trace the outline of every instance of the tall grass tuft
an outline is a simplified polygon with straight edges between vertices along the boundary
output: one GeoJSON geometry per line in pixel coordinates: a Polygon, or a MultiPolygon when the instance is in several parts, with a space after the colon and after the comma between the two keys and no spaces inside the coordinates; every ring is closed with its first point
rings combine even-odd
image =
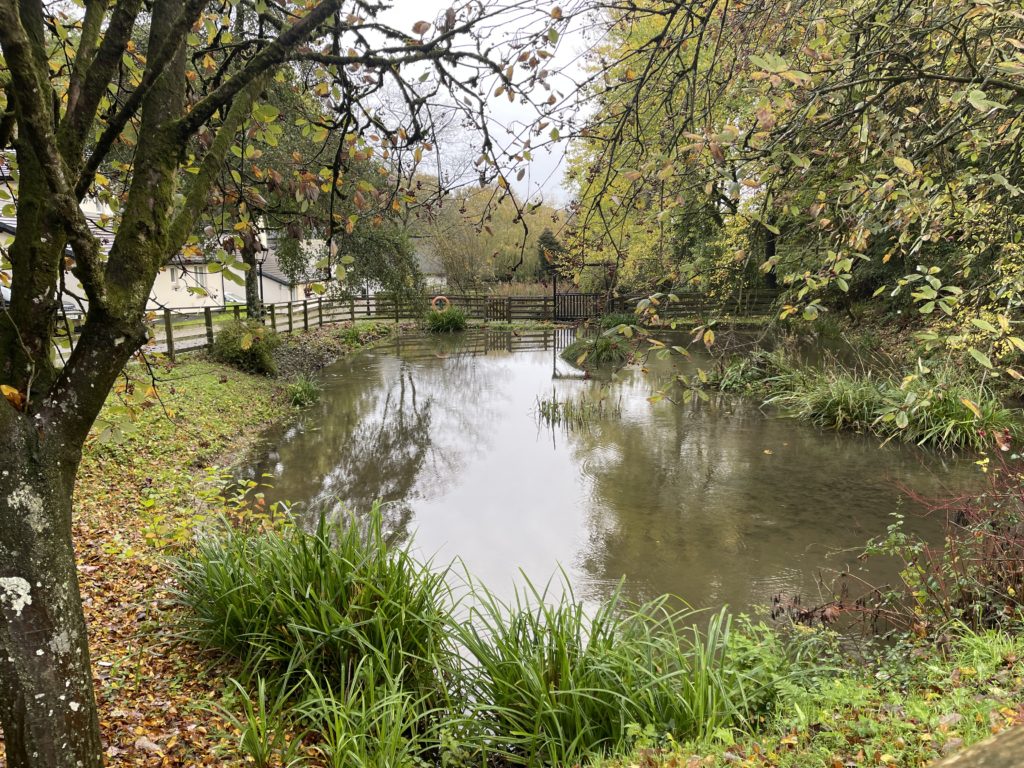
{"type": "Polygon", "coordinates": [[[536,412],[538,420],[549,426],[561,426],[570,430],[583,429],[602,419],[621,416],[621,402],[608,399],[605,395],[594,399],[585,395],[560,400],[552,393],[552,397],[538,397],[536,412]]]}
{"type": "Polygon", "coordinates": [[[594,337],[579,339],[565,347],[560,356],[575,367],[587,370],[603,367],[621,367],[629,361],[632,355],[630,345],[627,339],[611,332],[594,337]]]}
{"type": "Polygon", "coordinates": [[[281,532],[249,532],[227,527],[216,535],[201,539],[192,554],[176,562],[177,598],[187,609],[186,635],[200,645],[222,651],[240,661],[249,676],[261,675],[279,687],[292,686],[307,675],[323,681],[352,680],[360,665],[372,665],[381,676],[399,677],[418,690],[436,694],[445,671],[448,593],[443,575],[416,561],[406,549],[387,546],[379,511],[375,509],[366,525],[328,525],[324,520],[312,534],[292,527],[281,532]]]}
{"type": "Polygon", "coordinates": [[[322,393],[322,387],[316,379],[304,373],[300,373],[286,386],[286,396],[293,407],[302,408],[315,404],[319,400],[322,393]]]}
{"type": "Polygon", "coordinates": [[[449,307],[440,311],[436,310],[432,310],[428,312],[425,319],[427,330],[433,333],[448,333],[465,330],[467,323],[466,315],[461,309],[454,307],[449,307]]]}
{"type": "Polygon", "coordinates": [[[629,326],[638,324],[640,320],[636,315],[630,312],[614,312],[600,317],[599,326],[602,330],[609,330],[624,325],[629,326]]]}
{"type": "Polygon", "coordinates": [[[576,765],[593,756],[623,754],[630,749],[637,732],[649,731],[682,739],[702,739],[742,717],[744,706],[743,679],[728,672],[727,652],[730,621],[724,614],[713,617],[705,634],[692,628],[692,614],[670,610],[667,598],[640,605],[628,605],[618,592],[590,613],[569,594],[556,599],[532,586],[507,605],[482,588],[474,592],[475,604],[469,619],[454,626],[458,643],[466,649],[474,668],[470,698],[476,705],[476,717],[494,737],[493,747],[507,763],[522,765],[576,765]]]}

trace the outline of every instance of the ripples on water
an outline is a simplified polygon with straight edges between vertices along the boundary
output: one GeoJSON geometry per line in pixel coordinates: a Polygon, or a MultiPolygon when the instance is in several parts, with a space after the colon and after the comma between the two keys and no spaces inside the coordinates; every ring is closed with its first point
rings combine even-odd
{"type": "MultiPolygon", "coordinates": [[[[956,463],[920,450],[857,436],[833,434],[765,413],[746,400],[727,397],[700,398],[679,390],[675,402],[649,403],[653,379],[663,381],[694,362],[650,361],[648,374],[629,368],[609,382],[586,380],[556,354],[572,337],[572,331],[515,333],[487,331],[444,337],[403,337],[325,369],[323,398],[293,425],[267,434],[249,476],[273,475],[267,501],[290,500],[309,518],[340,507],[364,512],[377,497],[386,501],[389,524],[400,538],[414,533],[417,550],[439,563],[461,557],[469,571],[500,594],[508,594],[524,574],[540,585],[564,568],[578,595],[592,599],[608,593],[624,577],[627,593],[640,599],[670,592],[701,608],[729,604],[737,611],[768,604],[776,593],[801,594],[811,601],[819,595],[819,574],[863,567],[856,557],[868,538],[883,534],[895,511],[906,512],[911,530],[935,536],[941,522],[917,517],[899,489],[904,486],[928,495],[977,481],[970,462],[956,463]],[[621,403],[621,414],[575,432],[539,425],[534,412],[538,396],[594,394],[603,386],[621,403]]],[[[875,582],[895,576],[889,568],[875,566],[875,582]]]]}

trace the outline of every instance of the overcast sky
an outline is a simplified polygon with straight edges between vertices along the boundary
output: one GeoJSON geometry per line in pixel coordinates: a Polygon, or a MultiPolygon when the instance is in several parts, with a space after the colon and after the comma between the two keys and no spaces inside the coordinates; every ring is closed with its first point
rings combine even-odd
{"type": "MultiPolygon", "coordinates": [[[[563,184],[564,161],[567,144],[564,140],[535,150],[525,177],[520,181],[510,180],[519,197],[531,199],[541,196],[547,204],[561,206],[568,202],[570,196],[563,184]]],[[[580,57],[586,46],[577,22],[562,35],[557,51],[548,68],[560,74],[551,79],[556,90],[567,93],[573,90],[573,81],[581,76],[580,57]]],[[[506,97],[490,96],[489,101],[492,132],[498,142],[509,145],[526,124],[533,123],[537,115],[530,107],[508,101],[506,97]]],[[[453,4],[452,0],[394,0],[394,6],[381,16],[380,20],[399,30],[410,31],[417,21],[434,22],[453,4]]],[[[443,163],[445,151],[452,151],[453,156],[479,153],[475,138],[464,131],[454,148],[438,147],[443,163]]],[[[546,26],[550,20],[549,12],[559,1],[530,0],[536,3],[536,12],[530,16],[535,25],[546,26]]],[[[492,32],[491,39],[508,38],[520,32],[523,15],[492,32]]],[[[560,4],[564,9],[572,0],[566,0],[560,4]]],[[[463,4],[464,0],[453,0],[457,7],[463,4]]]]}

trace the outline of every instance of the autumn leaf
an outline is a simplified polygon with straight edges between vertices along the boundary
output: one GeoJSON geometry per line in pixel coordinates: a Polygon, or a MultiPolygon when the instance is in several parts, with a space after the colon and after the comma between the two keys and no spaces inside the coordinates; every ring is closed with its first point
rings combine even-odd
{"type": "Polygon", "coordinates": [[[8,385],[0,385],[0,391],[3,395],[13,407],[19,410],[23,410],[25,405],[25,398],[23,394],[15,388],[8,385]]]}

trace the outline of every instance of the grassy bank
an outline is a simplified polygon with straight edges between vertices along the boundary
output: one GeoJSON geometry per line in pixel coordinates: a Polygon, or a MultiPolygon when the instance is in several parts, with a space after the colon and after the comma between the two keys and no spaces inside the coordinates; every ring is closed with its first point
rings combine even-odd
{"type": "Polygon", "coordinates": [[[223,671],[195,646],[177,643],[173,628],[178,623],[168,590],[171,584],[165,556],[189,542],[195,526],[207,514],[235,514],[230,504],[219,496],[223,471],[265,427],[291,413],[282,390],[291,375],[319,368],[346,352],[364,347],[392,331],[394,325],[358,323],[285,336],[278,351],[280,378],[245,374],[196,354],[181,356],[178,363],[154,366],[155,382],[141,366],[132,366],[109,401],[85,449],[75,493],[75,539],[108,766],[243,765],[230,720],[210,709],[210,702],[221,701],[230,688],[223,671]]]}
{"type": "Polygon", "coordinates": [[[653,738],[625,758],[601,763],[604,768],[738,766],[762,768],[835,768],[839,766],[924,766],[1004,729],[1024,723],[1024,640],[1019,634],[996,631],[980,632],[952,629],[939,641],[899,644],[880,654],[872,663],[851,665],[854,670],[820,676],[817,685],[810,687],[788,686],[774,712],[751,732],[734,732],[717,744],[703,746],[666,744],[653,738]]]}

